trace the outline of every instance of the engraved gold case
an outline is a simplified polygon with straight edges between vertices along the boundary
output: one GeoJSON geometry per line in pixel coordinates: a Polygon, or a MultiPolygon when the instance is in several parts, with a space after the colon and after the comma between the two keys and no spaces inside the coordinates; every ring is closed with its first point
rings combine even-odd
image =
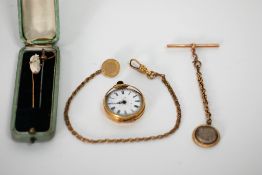
{"type": "Polygon", "coordinates": [[[120,81],[110,89],[106,94],[104,98],[103,104],[108,117],[112,120],[118,122],[131,122],[136,120],[140,118],[143,114],[145,108],[145,104],[144,97],[140,90],[133,86],[131,86],[127,84],[125,84],[121,81],[120,81]]]}

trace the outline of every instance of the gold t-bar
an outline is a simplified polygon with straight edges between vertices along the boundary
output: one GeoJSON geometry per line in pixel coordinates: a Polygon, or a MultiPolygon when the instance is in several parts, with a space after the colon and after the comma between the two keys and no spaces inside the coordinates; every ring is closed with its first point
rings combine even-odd
{"type": "Polygon", "coordinates": [[[197,48],[210,48],[219,47],[219,44],[215,43],[199,44],[192,43],[190,44],[168,44],[167,47],[170,48],[194,48],[192,47],[197,48]]]}

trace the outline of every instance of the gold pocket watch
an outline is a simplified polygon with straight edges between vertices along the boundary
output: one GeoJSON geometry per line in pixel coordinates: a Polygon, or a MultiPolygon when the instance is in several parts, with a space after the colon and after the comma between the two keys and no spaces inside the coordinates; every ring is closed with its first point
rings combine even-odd
{"type": "Polygon", "coordinates": [[[123,81],[120,81],[110,89],[106,94],[103,102],[104,108],[110,119],[117,122],[131,122],[136,120],[140,118],[143,114],[145,107],[145,103],[143,95],[140,90],[133,86],[126,84],[125,85],[123,81]]]}

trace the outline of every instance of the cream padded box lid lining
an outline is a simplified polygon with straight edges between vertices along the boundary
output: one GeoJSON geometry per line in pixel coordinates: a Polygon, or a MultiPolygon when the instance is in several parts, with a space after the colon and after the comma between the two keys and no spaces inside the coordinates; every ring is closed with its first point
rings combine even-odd
{"type": "Polygon", "coordinates": [[[55,4],[54,0],[22,0],[22,13],[23,17],[22,19],[24,38],[29,42],[37,40],[51,40],[55,38],[56,34],[55,4]]]}

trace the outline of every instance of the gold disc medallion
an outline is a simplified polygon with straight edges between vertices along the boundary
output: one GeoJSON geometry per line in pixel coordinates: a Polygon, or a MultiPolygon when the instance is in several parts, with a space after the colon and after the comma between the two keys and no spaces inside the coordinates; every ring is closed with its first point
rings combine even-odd
{"type": "Polygon", "coordinates": [[[103,62],[102,66],[101,70],[102,68],[102,72],[104,76],[110,77],[114,77],[119,73],[120,69],[120,65],[118,61],[114,59],[107,59],[107,60],[103,62]]]}
{"type": "Polygon", "coordinates": [[[214,146],[219,142],[220,136],[220,135],[217,129],[212,126],[208,125],[200,125],[202,126],[198,126],[194,131],[192,136],[194,141],[198,146],[206,148],[214,146]]]}

